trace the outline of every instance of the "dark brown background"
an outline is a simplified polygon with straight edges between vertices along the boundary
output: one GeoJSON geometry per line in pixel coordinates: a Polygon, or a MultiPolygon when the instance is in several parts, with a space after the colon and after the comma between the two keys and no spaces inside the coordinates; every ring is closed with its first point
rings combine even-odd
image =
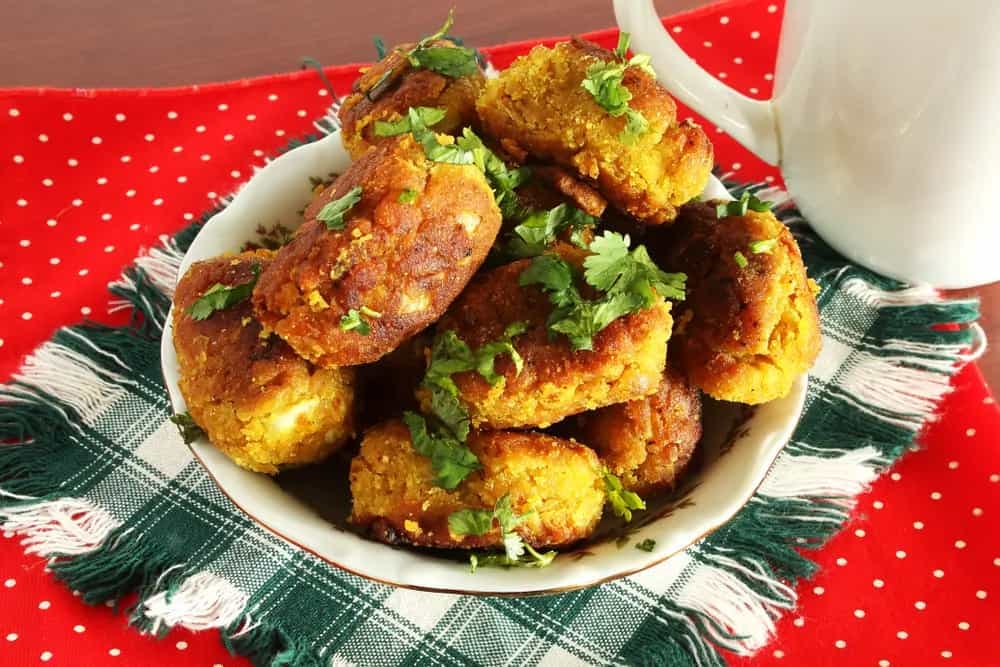
{"type": "MultiPolygon", "coordinates": [[[[177,0],[173,2],[127,2],[123,0],[40,0],[33,2],[5,2],[0,11],[0,86],[45,85],[76,87],[163,86],[232,79],[295,69],[303,56],[311,56],[328,65],[369,60],[373,57],[371,34],[374,28],[390,44],[435,30],[450,6],[456,6],[456,34],[477,45],[590,31],[614,25],[610,0],[504,0],[395,2],[387,0],[264,1],[254,0],[177,0]]],[[[991,340],[1000,339],[1000,284],[961,293],[976,293],[983,299],[983,323],[991,340]]],[[[981,363],[991,387],[1000,387],[1000,350],[993,349],[981,363]]],[[[704,0],[660,0],[657,4],[661,14],[671,14],[704,4],[704,0]]]]}

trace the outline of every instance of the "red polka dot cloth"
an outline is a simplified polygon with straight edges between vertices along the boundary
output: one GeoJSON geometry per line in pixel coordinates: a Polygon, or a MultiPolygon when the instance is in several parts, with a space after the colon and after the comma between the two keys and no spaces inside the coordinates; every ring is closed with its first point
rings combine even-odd
{"type": "MultiPolygon", "coordinates": [[[[14,376],[27,355],[60,328],[86,318],[111,325],[125,325],[130,314],[106,289],[135,257],[192,222],[249,177],[292,139],[319,131],[313,121],[326,113],[332,98],[313,72],[297,73],[238,82],[164,90],[0,90],[0,183],[0,380],[14,376]]],[[[939,407],[940,418],[923,431],[916,447],[862,494],[846,528],[809,557],[821,566],[816,575],[797,584],[798,606],[776,620],[771,640],[752,656],[726,656],[735,665],[999,665],[991,626],[1000,615],[1000,540],[994,527],[1000,511],[1000,413],[978,370],[972,364],[951,380],[955,389],[939,407]]],[[[89,606],[48,573],[48,563],[8,527],[0,542],[0,665],[244,665],[250,661],[227,653],[217,631],[196,632],[176,627],[161,641],[129,629],[123,614],[105,605],[89,606]]],[[[768,97],[783,4],[753,1],[726,2],[664,21],[676,39],[703,67],[740,91],[757,98],[768,97]]],[[[741,181],[778,182],[778,174],[708,124],[720,169],[741,181]]],[[[519,43],[484,50],[499,69],[535,43],[519,43]]],[[[334,87],[343,94],[356,74],[356,67],[329,68],[334,87]]],[[[607,30],[592,37],[611,46],[617,34],[607,30]]],[[[117,608],[126,609],[133,600],[121,599],[117,608]]]]}

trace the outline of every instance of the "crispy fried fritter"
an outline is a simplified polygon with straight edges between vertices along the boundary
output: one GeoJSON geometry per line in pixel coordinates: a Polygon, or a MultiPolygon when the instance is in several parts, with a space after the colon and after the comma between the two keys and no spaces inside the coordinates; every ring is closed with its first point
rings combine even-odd
{"type": "MultiPolygon", "coordinates": [[[[354,160],[383,138],[374,135],[375,121],[395,121],[405,115],[410,107],[434,107],[444,109],[447,115],[433,127],[438,133],[453,134],[476,121],[475,101],[485,80],[480,68],[472,75],[453,78],[429,70],[414,68],[403,54],[414,45],[402,44],[389,51],[382,60],[365,69],[355,83],[352,92],[342,103],[338,116],[342,126],[341,138],[345,147],[354,160]],[[391,71],[390,75],[383,80],[384,74],[391,71]]],[[[450,40],[437,40],[432,45],[436,47],[455,47],[450,40]]]]}
{"type": "MultiPolygon", "coordinates": [[[[459,337],[474,349],[501,338],[505,327],[515,322],[527,322],[527,331],[514,339],[514,346],[523,358],[523,367],[519,375],[508,355],[498,357],[494,367],[503,378],[493,386],[475,371],[456,374],[453,378],[474,425],[497,429],[533,426],[546,427],[570,415],[649,395],[658,387],[665,363],[667,341],[671,331],[670,305],[661,299],[651,307],[618,319],[594,337],[592,350],[573,351],[565,336],[550,338],[545,321],[552,309],[549,298],[534,286],[519,287],[519,274],[530,264],[530,260],[520,260],[482,274],[470,285],[438,324],[438,332],[454,330],[459,337]]],[[[429,397],[421,396],[425,409],[429,409],[429,397]]]]}
{"type": "Polygon", "coordinates": [[[501,217],[483,173],[474,166],[439,163],[427,160],[422,149],[409,135],[382,142],[362,156],[306,210],[307,220],[261,275],[253,296],[254,309],[263,324],[277,332],[302,356],[322,366],[352,365],[373,362],[437,319],[455,298],[482,263],[499,230],[501,217]],[[328,202],[341,197],[357,185],[363,188],[361,200],[345,215],[343,230],[329,230],[323,222],[312,218],[328,202]],[[363,316],[372,329],[367,336],[356,329],[344,330],[340,325],[342,316],[363,306],[379,314],[363,316]],[[409,189],[417,194],[413,203],[400,202],[400,194],[409,189]]]}
{"type": "Polygon", "coordinates": [[[625,117],[611,117],[581,85],[591,65],[614,58],[611,53],[589,42],[576,39],[550,48],[539,46],[517,60],[496,79],[488,81],[476,104],[484,131],[495,137],[508,152],[522,160],[526,154],[565,165],[593,182],[611,203],[646,223],[661,223],[673,220],[680,205],[702,192],[712,169],[713,149],[705,133],[694,124],[677,122],[676,105],[665,89],[646,73],[632,66],[625,71],[623,83],[632,95],[629,106],[645,115],[650,129],[628,146],[618,138],[625,126],[625,117]]]}
{"type": "Polygon", "coordinates": [[[243,468],[270,474],[278,472],[281,467],[311,463],[323,459],[354,435],[354,373],[352,369],[319,369],[297,356],[286,343],[276,336],[264,337],[248,300],[215,312],[202,321],[192,319],[187,310],[203,293],[217,283],[228,286],[246,283],[252,278],[252,264],[268,264],[272,253],[261,251],[215,258],[193,264],[178,284],[174,298],[173,339],[180,371],[179,387],[192,417],[206,432],[210,441],[243,468]]]}
{"type": "Polygon", "coordinates": [[[647,238],[657,262],[667,270],[687,273],[687,299],[678,307],[678,325],[670,356],[683,368],[691,382],[716,399],[757,405],[786,395],[797,377],[808,370],[820,352],[821,336],[813,282],[808,280],[798,245],[788,229],[769,212],[748,211],[745,216],[717,219],[714,203],[692,203],[684,207],[676,223],[669,229],[661,230],[647,238]],[[753,253],[749,244],[774,239],[778,242],[766,252],[753,253]],[[748,263],[742,269],[734,256],[739,251],[748,263]]]}
{"type": "Polygon", "coordinates": [[[408,429],[400,420],[391,420],[368,430],[352,463],[350,477],[353,506],[351,522],[369,527],[374,537],[385,542],[449,548],[476,548],[500,546],[500,535],[497,527],[483,536],[461,536],[450,533],[447,516],[464,508],[492,509],[497,500],[508,493],[516,514],[532,513],[516,529],[523,539],[534,547],[566,545],[589,536],[601,517],[605,496],[597,457],[591,449],[573,441],[530,432],[480,432],[471,434],[467,444],[480,460],[483,469],[472,473],[453,492],[433,485],[434,474],[429,459],[414,452],[408,429]]]}
{"type": "Polygon", "coordinates": [[[527,194],[528,200],[539,203],[534,208],[550,208],[560,203],[563,198],[580,210],[594,217],[600,217],[604,212],[607,205],[606,199],[596,190],[579,179],[562,167],[547,165],[531,165],[531,171],[534,179],[517,191],[520,196],[527,194]],[[542,189],[541,182],[551,188],[552,195],[547,198],[537,192],[542,189]]]}
{"type": "Polygon", "coordinates": [[[678,372],[668,366],[657,392],[646,398],[613,405],[593,412],[584,413],[576,417],[573,432],[580,440],[596,450],[601,460],[622,482],[625,487],[643,496],[670,488],[689,462],[702,433],[700,393],[678,372]]]}

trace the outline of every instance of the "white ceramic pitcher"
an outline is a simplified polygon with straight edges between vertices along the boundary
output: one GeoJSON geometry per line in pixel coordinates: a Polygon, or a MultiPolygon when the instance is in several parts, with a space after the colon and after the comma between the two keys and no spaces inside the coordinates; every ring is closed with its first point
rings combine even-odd
{"type": "MultiPolygon", "coordinates": [[[[652,0],[613,0],[618,24],[632,35],[632,50],[649,54],[662,83],[683,102],[703,115],[767,162],[779,165],[791,195],[817,232],[840,253],[880,273],[912,283],[927,283],[946,288],[968,287],[1000,280],[1000,4],[997,0],[787,0],[771,101],[756,101],[732,90],[699,67],[676,45],[661,24],[652,0]]],[[[725,30],[740,29],[730,22],[725,30]]]]}

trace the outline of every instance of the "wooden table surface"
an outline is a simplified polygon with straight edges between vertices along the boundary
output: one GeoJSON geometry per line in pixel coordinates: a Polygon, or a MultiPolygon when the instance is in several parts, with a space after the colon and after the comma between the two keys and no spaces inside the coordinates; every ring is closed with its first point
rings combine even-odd
{"type": "MultiPolygon", "coordinates": [[[[614,25],[610,0],[564,0],[532,3],[491,0],[459,3],[454,0],[425,0],[415,3],[381,0],[325,2],[298,0],[259,2],[255,0],[177,0],[163,3],[129,2],[122,0],[37,0],[33,2],[7,2],[0,10],[0,86],[126,87],[165,86],[233,79],[295,69],[304,55],[328,64],[367,61],[374,56],[370,33],[378,32],[389,45],[437,29],[448,8],[456,5],[456,32],[472,44],[486,45],[529,38],[583,32],[614,25]]],[[[1000,340],[1000,282],[983,288],[958,293],[982,298],[983,324],[990,340],[1000,340]]],[[[991,386],[1000,389],[1000,349],[993,349],[979,362],[991,386]]],[[[703,0],[662,0],[656,4],[662,15],[671,14],[704,4],[703,0]]]]}

